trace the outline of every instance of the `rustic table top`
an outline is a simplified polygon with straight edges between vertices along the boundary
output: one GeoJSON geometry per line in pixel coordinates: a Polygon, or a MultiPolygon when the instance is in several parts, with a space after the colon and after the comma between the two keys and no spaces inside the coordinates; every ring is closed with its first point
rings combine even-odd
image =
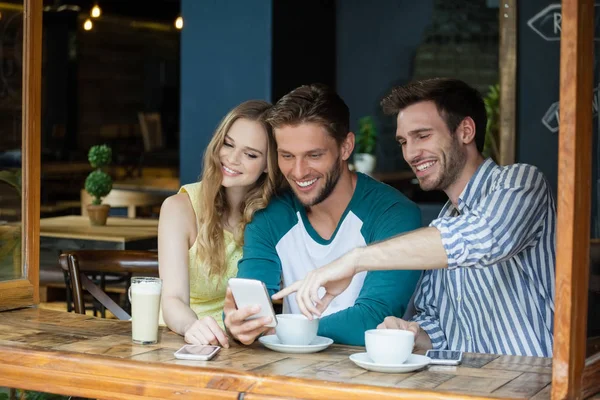
{"type": "Polygon", "coordinates": [[[152,219],[146,219],[109,217],[106,226],[92,226],[87,216],[78,216],[64,216],[40,219],[40,237],[46,237],[91,240],[115,242],[127,242],[137,240],[156,238],[158,234],[158,220],[152,219]]]}
{"type": "Polygon", "coordinates": [[[177,193],[180,187],[180,182],[178,177],[160,177],[156,178],[134,178],[123,180],[113,182],[113,189],[129,190],[153,192],[161,192],[177,193]]]}
{"type": "MultiPolygon", "coordinates": [[[[183,338],[165,328],[161,328],[160,342],[155,345],[142,346],[131,343],[131,327],[130,322],[98,318],[70,313],[32,308],[0,313],[0,386],[11,386],[6,376],[2,378],[4,364],[6,374],[21,367],[50,368],[53,377],[66,376],[71,373],[68,360],[75,360],[74,365],[82,366],[89,362],[89,374],[102,373],[97,381],[117,379],[105,370],[107,365],[114,365],[115,371],[125,368],[139,368],[141,372],[131,375],[150,393],[149,383],[144,378],[147,369],[156,372],[152,375],[153,384],[174,385],[176,381],[183,384],[188,374],[196,379],[185,383],[186,390],[193,395],[195,390],[219,390],[219,393],[243,393],[249,398],[297,397],[302,398],[360,398],[375,396],[382,398],[438,398],[442,393],[451,397],[496,397],[550,399],[551,359],[543,358],[465,353],[461,366],[430,366],[416,372],[396,374],[370,372],[356,366],[348,358],[351,354],[365,351],[360,347],[334,345],[321,352],[312,354],[290,354],[271,351],[256,343],[248,347],[235,344],[229,349],[224,349],[211,361],[189,361],[176,359],[173,353],[184,344],[183,338]]],[[[59,382],[57,388],[63,388],[59,382]]]]}

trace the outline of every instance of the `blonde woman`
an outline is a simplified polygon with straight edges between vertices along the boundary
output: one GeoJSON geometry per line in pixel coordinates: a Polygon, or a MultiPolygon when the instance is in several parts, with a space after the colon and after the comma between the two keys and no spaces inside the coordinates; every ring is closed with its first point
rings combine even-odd
{"type": "Polygon", "coordinates": [[[269,125],[263,121],[263,115],[271,106],[268,102],[252,100],[242,103],[227,114],[218,127],[205,152],[202,181],[181,187],[179,193],[166,199],[161,208],[159,224],[159,266],[160,276],[163,280],[162,307],[162,318],[168,327],[184,337],[186,342],[193,344],[219,344],[225,347],[229,346],[228,338],[223,329],[222,313],[228,278],[236,276],[238,260],[242,257],[243,230],[256,211],[265,208],[279,185],[276,148],[269,125]]]}

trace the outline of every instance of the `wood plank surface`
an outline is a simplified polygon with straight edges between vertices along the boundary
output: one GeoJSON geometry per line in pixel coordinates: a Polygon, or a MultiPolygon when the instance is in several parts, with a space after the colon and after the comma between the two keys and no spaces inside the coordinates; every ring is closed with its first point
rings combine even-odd
{"type": "Polygon", "coordinates": [[[198,398],[202,396],[220,398],[235,398],[242,393],[247,398],[366,399],[431,399],[528,398],[549,399],[549,392],[541,393],[550,381],[548,372],[524,371],[529,366],[546,367],[551,360],[531,357],[516,357],[468,353],[464,355],[465,365],[449,367],[433,366],[405,374],[386,374],[367,371],[354,365],[347,356],[364,351],[361,347],[334,345],[320,353],[308,354],[294,354],[273,352],[256,343],[250,346],[233,345],[230,349],[224,349],[211,361],[176,360],[173,353],[184,344],[182,337],[162,327],[158,344],[145,346],[131,343],[131,326],[129,322],[34,308],[3,312],[0,316],[0,386],[39,390],[50,381],[46,391],[63,394],[102,398],[198,398]]]}
{"type": "Polygon", "coordinates": [[[0,282],[0,311],[8,310],[26,306],[33,304],[35,295],[35,289],[31,282],[27,279],[20,279],[3,282],[0,282]]]}
{"type": "Polygon", "coordinates": [[[552,398],[556,400],[578,398],[581,392],[585,355],[589,265],[592,144],[593,41],[594,37],[594,0],[562,0],[562,12],[560,54],[560,108],[557,219],[557,244],[553,368],[552,398]]]}
{"type": "Polygon", "coordinates": [[[156,178],[144,177],[134,178],[113,182],[113,188],[117,189],[137,191],[154,192],[165,193],[163,192],[177,193],[180,187],[180,182],[178,177],[160,177],[156,178]]]}
{"type": "Polygon", "coordinates": [[[88,218],[81,216],[60,216],[62,217],[44,218],[40,220],[40,236],[45,237],[75,239],[104,241],[109,242],[125,242],[145,239],[156,238],[158,234],[158,220],[148,219],[142,219],[109,217],[106,226],[91,226],[88,218]]]}

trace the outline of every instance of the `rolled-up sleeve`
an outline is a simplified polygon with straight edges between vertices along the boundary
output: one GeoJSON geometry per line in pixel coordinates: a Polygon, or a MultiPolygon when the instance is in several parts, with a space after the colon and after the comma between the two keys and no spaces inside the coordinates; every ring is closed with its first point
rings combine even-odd
{"type": "Polygon", "coordinates": [[[419,285],[416,292],[414,301],[416,313],[411,320],[418,323],[421,327],[429,336],[434,349],[447,349],[448,347],[446,336],[440,325],[439,313],[436,305],[439,300],[439,296],[435,291],[438,271],[424,271],[419,285]]]}
{"type": "Polygon", "coordinates": [[[532,245],[541,235],[540,225],[547,208],[548,196],[547,184],[542,174],[533,166],[507,171],[490,193],[481,200],[476,208],[464,211],[458,216],[435,219],[430,225],[439,230],[448,259],[448,268],[467,267],[484,268],[512,257],[526,247],[532,245]]]}

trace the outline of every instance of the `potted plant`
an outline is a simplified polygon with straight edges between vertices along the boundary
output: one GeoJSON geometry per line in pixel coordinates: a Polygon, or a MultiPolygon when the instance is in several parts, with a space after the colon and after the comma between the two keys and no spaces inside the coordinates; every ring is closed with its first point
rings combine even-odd
{"type": "Polygon", "coordinates": [[[373,117],[369,116],[366,116],[359,119],[359,127],[355,142],[354,166],[357,171],[368,174],[372,174],[375,168],[376,160],[375,154],[377,133],[373,117]]]}
{"type": "Polygon", "coordinates": [[[92,204],[86,205],[91,225],[105,225],[111,205],[101,204],[102,198],[109,194],[112,189],[112,178],[105,172],[101,169],[111,163],[112,157],[112,151],[110,147],[106,145],[97,145],[90,148],[88,155],[88,159],[91,166],[96,169],[89,174],[85,181],[85,190],[93,197],[92,204]]]}
{"type": "Polygon", "coordinates": [[[489,87],[489,90],[484,99],[487,117],[487,121],[484,147],[483,152],[484,157],[490,157],[497,162],[499,154],[498,150],[499,128],[500,89],[498,83],[489,87]]]}

